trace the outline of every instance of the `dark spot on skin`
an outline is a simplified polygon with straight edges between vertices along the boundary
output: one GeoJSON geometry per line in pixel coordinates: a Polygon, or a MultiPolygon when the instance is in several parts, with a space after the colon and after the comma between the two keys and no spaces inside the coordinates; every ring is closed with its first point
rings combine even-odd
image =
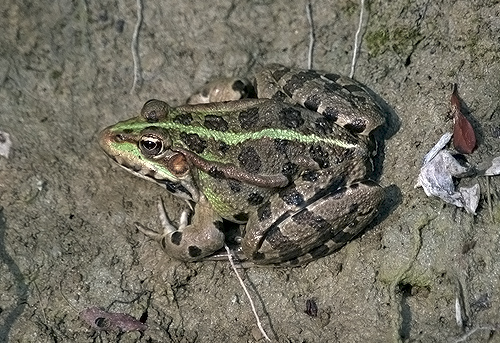
{"type": "Polygon", "coordinates": [[[243,212],[242,212],[240,213],[239,213],[233,216],[237,221],[241,221],[244,222],[248,221],[248,214],[243,212]]]}
{"type": "Polygon", "coordinates": [[[298,171],[298,166],[295,164],[291,162],[288,162],[284,164],[282,170],[282,174],[286,176],[290,181],[292,177],[295,176],[298,171]]]}
{"type": "Polygon", "coordinates": [[[338,78],[339,80],[341,76],[337,74],[331,73],[327,73],[329,74],[324,74],[323,76],[328,79],[334,82],[337,82],[338,78]]]}
{"type": "Polygon", "coordinates": [[[358,233],[352,234],[343,230],[331,238],[335,243],[345,244],[346,243],[354,239],[354,238],[358,233]]]}
{"type": "Polygon", "coordinates": [[[273,247],[281,252],[285,253],[280,255],[283,259],[287,259],[287,254],[295,256],[297,252],[302,251],[298,243],[294,241],[287,236],[285,236],[278,225],[272,224],[267,231],[265,240],[273,247]]]}
{"type": "Polygon", "coordinates": [[[338,111],[335,109],[331,107],[326,107],[328,108],[325,108],[322,114],[330,121],[332,122],[336,122],[338,119],[338,111]]]}
{"type": "Polygon", "coordinates": [[[128,134],[130,134],[134,131],[131,129],[123,129],[123,133],[128,134]]]}
{"type": "Polygon", "coordinates": [[[219,170],[218,169],[217,167],[213,166],[208,170],[207,174],[215,178],[225,178],[225,176],[223,172],[219,170]]]}
{"type": "Polygon", "coordinates": [[[236,91],[241,91],[245,89],[245,84],[244,82],[240,80],[236,80],[232,85],[232,89],[236,91]]]}
{"type": "Polygon", "coordinates": [[[359,204],[355,203],[354,203],[350,205],[349,208],[349,213],[353,213],[357,212],[359,208],[359,204]]]}
{"type": "Polygon", "coordinates": [[[192,115],[189,113],[182,113],[173,118],[173,122],[175,123],[178,123],[184,125],[190,125],[193,119],[192,115]]]}
{"type": "Polygon", "coordinates": [[[230,179],[227,181],[230,188],[232,192],[237,193],[241,191],[241,182],[236,180],[230,179]]]}
{"type": "Polygon", "coordinates": [[[355,84],[348,84],[350,85],[346,85],[343,87],[351,93],[360,92],[364,93],[365,92],[364,89],[359,86],[355,84]]]}
{"type": "Polygon", "coordinates": [[[180,135],[181,140],[187,145],[189,149],[197,153],[203,153],[203,152],[207,146],[207,145],[206,141],[202,139],[196,134],[188,134],[184,132],[183,131],[180,135]]]}
{"type": "Polygon", "coordinates": [[[292,96],[294,92],[298,89],[302,88],[305,83],[312,80],[316,79],[320,76],[319,75],[316,71],[310,70],[306,70],[308,71],[302,71],[294,74],[288,81],[283,88],[284,92],[290,96],[292,96]]]}
{"type": "Polygon", "coordinates": [[[329,253],[329,249],[328,246],[324,245],[321,245],[317,247],[310,250],[309,253],[313,258],[314,259],[316,259],[324,256],[328,254],[329,253]]]}
{"type": "Polygon", "coordinates": [[[256,261],[263,260],[265,259],[265,255],[262,253],[258,252],[254,252],[252,255],[252,259],[256,261]]]}
{"type": "Polygon", "coordinates": [[[364,120],[360,119],[357,119],[353,121],[345,125],[344,124],[344,128],[351,132],[356,133],[360,133],[364,131],[366,127],[366,123],[364,120]]]}
{"type": "Polygon", "coordinates": [[[270,201],[268,201],[262,205],[257,211],[258,220],[261,222],[270,218],[272,213],[271,210],[270,201]]]}
{"type": "Polygon", "coordinates": [[[318,95],[320,94],[313,94],[309,96],[304,103],[304,107],[312,111],[316,112],[321,102],[321,97],[318,95]]]}
{"type": "Polygon", "coordinates": [[[247,200],[248,204],[252,206],[256,206],[262,204],[263,200],[264,200],[262,195],[256,192],[251,192],[253,193],[250,193],[247,200]]]}
{"type": "MultiPolygon", "coordinates": [[[[339,177],[335,177],[329,180],[329,184],[327,188],[327,189],[329,193],[333,192],[337,192],[339,189],[344,188],[346,183],[345,178],[344,176],[337,176],[339,177]]],[[[354,188],[357,188],[359,186],[356,184],[354,184],[350,186],[348,186],[352,188],[354,186],[354,188]]]]}
{"type": "Polygon", "coordinates": [[[261,160],[258,154],[255,149],[256,148],[250,147],[244,147],[238,156],[238,159],[240,163],[240,166],[246,171],[250,173],[258,173],[261,167],[261,160]]]}
{"type": "Polygon", "coordinates": [[[322,134],[324,135],[331,134],[333,131],[333,122],[329,120],[325,117],[320,117],[316,119],[315,124],[315,128],[318,134],[322,134]]]}
{"type": "Polygon", "coordinates": [[[299,260],[298,258],[296,258],[289,260],[289,262],[288,263],[293,266],[294,266],[298,265],[300,261],[299,260]]]}
{"type": "Polygon", "coordinates": [[[286,74],[290,71],[290,69],[286,67],[281,67],[273,72],[272,75],[275,80],[278,81],[286,74]]]}
{"type": "Polygon", "coordinates": [[[299,127],[305,123],[304,119],[303,119],[300,111],[294,108],[290,107],[284,109],[282,109],[279,114],[279,118],[282,124],[288,128],[294,129],[299,127]]]}
{"type": "Polygon", "coordinates": [[[224,132],[228,130],[229,126],[228,124],[222,117],[214,115],[207,115],[206,117],[205,115],[204,125],[207,129],[219,131],[224,132]]]}
{"type": "Polygon", "coordinates": [[[170,239],[172,244],[173,243],[175,245],[180,245],[182,238],[182,232],[178,231],[176,231],[171,235],[170,239]]]}
{"type": "Polygon", "coordinates": [[[276,139],[274,140],[275,148],[280,154],[287,154],[288,147],[289,141],[287,140],[280,139],[276,139]]]}
{"type": "Polygon", "coordinates": [[[168,180],[163,180],[158,182],[164,185],[167,190],[172,193],[175,194],[179,192],[180,193],[186,194],[187,196],[191,198],[193,196],[192,195],[184,186],[179,183],[172,182],[168,180]]]}
{"type": "Polygon", "coordinates": [[[248,85],[244,82],[242,80],[238,80],[234,82],[232,86],[232,89],[240,94],[240,99],[248,97],[250,95],[252,87],[248,85]]]}
{"type": "Polygon", "coordinates": [[[238,119],[240,123],[241,128],[244,129],[249,129],[255,126],[257,123],[259,119],[259,112],[258,108],[254,107],[244,111],[240,112],[238,119]]]}
{"type": "Polygon", "coordinates": [[[312,170],[307,170],[302,173],[302,178],[304,181],[313,182],[317,181],[319,176],[317,172],[312,170]]]}
{"type": "Polygon", "coordinates": [[[328,153],[322,149],[322,147],[318,145],[312,145],[309,150],[311,158],[316,162],[317,162],[320,168],[325,168],[329,167],[328,153]]]}
{"type": "Polygon", "coordinates": [[[359,219],[358,218],[354,218],[349,224],[350,227],[357,227],[359,223],[359,219]]]}
{"type": "Polygon", "coordinates": [[[224,154],[229,150],[230,146],[224,142],[221,141],[220,143],[219,141],[219,145],[218,150],[222,153],[224,154]]]}
{"type": "Polygon", "coordinates": [[[290,205],[299,206],[304,203],[304,199],[302,195],[296,189],[292,187],[288,187],[280,191],[279,194],[280,197],[286,204],[290,205]]]}
{"type": "Polygon", "coordinates": [[[203,87],[203,90],[202,88],[201,93],[202,97],[207,98],[209,97],[210,91],[211,90],[210,87],[206,86],[207,87],[203,87]]]}
{"type": "Polygon", "coordinates": [[[277,91],[271,98],[271,99],[279,102],[287,102],[288,99],[290,99],[290,97],[281,91],[277,91]]]}
{"type": "Polygon", "coordinates": [[[342,198],[345,194],[347,190],[347,188],[345,187],[341,187],[331,193],[330,192],[330,197],[334,199],[338,199],[342,198]]]}
{"type": "Polygon", "coordinates": [[[297,225],[310,227],[320,234],[324,235],[326,233],[331,229],[331,224],[320,216],[317,216],[312,212],[304,208],[297,213],[292,216],[292,221],[296,223],[297,225]]]}
{"type": "Polygon", "coordinates": [[[201,249],[195,246],[189,246],[188,248],[188,252],[189,256],[193,257],[197,257],[201,255],[202,251],[201,249]]]}
{"type": "Polygon", "coordinates": [[[336,83],[332,82],[328,82],[324,84],[324,92],[328,94],[329,93],[333,92],[338,94],[341,93],[342,86],[336,83]]]}

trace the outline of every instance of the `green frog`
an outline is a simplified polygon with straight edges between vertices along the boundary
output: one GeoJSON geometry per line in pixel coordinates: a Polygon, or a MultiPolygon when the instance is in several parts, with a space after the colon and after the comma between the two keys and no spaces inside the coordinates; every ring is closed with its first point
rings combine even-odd
{"type": "MultiPolygon", "coordinates": [[[[258,265],[299,265],[329,254],[340,248],[356,236],[374,219],[384,198],[384,189],[370,179],[374,151],[370,133],[384,122],[383,112],[362,85],[351,79],[336,74],[290,68],[275,64],[263,68],[255,77],[255,85],[252,92],[242,91],[242,81],[228,82],[240,96],[254,92],[257,97],[222,102],[192,103],[173,108],[163,101],[153,99],[145,103],[139,116],[110,126],[101,132],[99,142],[106,154],[125,169],[142,178],[153,181],[189,203],[177,226],[167,221],[161,234],[139,226],[141,231],[159,241],[164,251],[174,258],[186,261],[199,261],[215,255],[225,244],[224,224],[229,221],[240,225],[241,231],[238,237],[240,259],[258,265]]],[[[201,102],[211,101],[206,95],[201,102]]]]}

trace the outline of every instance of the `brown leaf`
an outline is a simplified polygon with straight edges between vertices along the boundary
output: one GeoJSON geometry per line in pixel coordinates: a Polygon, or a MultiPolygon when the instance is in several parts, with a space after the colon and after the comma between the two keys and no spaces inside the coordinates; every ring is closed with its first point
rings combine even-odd
{"type": "Polygon", "coordinates": [[[472,126],[465,116],[461,113],[460,102],[457,95],[457,86],[458,85],[454,84],[453,92],[451,96],[451,101],[452,113],[454,120],[453,139],[453,143],[456,150],[460,153],[464,154],[468,154],[472,153],[476,145],[476,140],[475,133],[472,126]]]}

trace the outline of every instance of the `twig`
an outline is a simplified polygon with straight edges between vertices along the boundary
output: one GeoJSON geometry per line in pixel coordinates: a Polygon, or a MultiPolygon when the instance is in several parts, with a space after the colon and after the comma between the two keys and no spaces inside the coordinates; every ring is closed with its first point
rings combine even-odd
{"type": "Polygon", "coordinates": [[[463,342],[465,342],[471,335],[480,330],[485,330],[494,331],[498,330],[495,327],[487,326],[483,327],[478,327],[474,328],[468,332],[466,333],[461,337],[454,341],[454,343],[463,342]]]}
{"type": "Polygon", "coordinates": [[[308,69],[312,69],[312,60],[314,41],[315,43],[314,26],[312,16],[312,11],[311,4],[309,1],[306,7],[306,13],[310,28],[309,37],[308,61],[308,69]]]}
{"type": "Polygon", "coordinates": [[[257,322],[258,327],[261,332],[267,341],[271,341],[271,340],[267,335],[263,328],[258,315],[255,308],[253,301],[243,281],[238,272],[233,260],[232,254],[228,246],[225,244],[224,246],[228,255],[228,259],[246,295],[250,303],[252,310],[257,322]]]}
{"type": "Polygon", "coordinates": [[[488,206],[488,210],[490,218],[490,219],[494,224],[494,218],[492,208],[492,199],[490,187],[490,176],[486,176],[486,186],[487,192],[488,206]]]}
{"type": "Polygon", "coordinates": [[[455,313],[456,321],[457,325],[461,328],[463,328],[464,323],[463,323],[461,306],[460,304],[460,300],[458,296],[456,296],[455,303],[455,313]]]}
{"type": "Polygon", "coordinates": [[[355,39],[354,46],[353,55],[350,74],[349,75],[350,78],[353,78],[354,74],[357,57],[359,46],[359,36],[363,25],[364,7],[364,0],[361,0],[361,8],[359,20],[358,28],[355,35],[355,39]]]}
{"type": "Polygon", "coordinates": [[[138,47],[138,41],[139,31],[142,24],[143,19],[142,14],[143,7],[142,0],[137,0],[137,19],[133,34],[131,45],[132,54],[133,60],[133,65],[134,73],[133,84],[129,94],[134,94],[136,86],[142,82],[142,78],[141,71],[138,47]]]}

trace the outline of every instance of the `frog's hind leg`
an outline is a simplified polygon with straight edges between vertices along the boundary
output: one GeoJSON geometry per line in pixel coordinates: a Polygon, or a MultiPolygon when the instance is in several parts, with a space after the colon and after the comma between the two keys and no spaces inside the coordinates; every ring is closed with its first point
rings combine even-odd
{"type": "MultiPolygon", "coordinates": [[[[361,181],[341,188],[322,197],[294,212],[289,211],[282,214],[265,230],[257,229],[256,231],[263,232],[259,237],[253,237],[253,242],[243,241],[242,245],[246,255],[256,264],[276,264],[293,266],[303,264],[336,251],[358,235],[376,216],[380,205],[384,197],[384,191],[379,185],[372,181],[361,181]]],[[[250,217],[248,225],[259,225],[258,214],[250,217]]]]}

